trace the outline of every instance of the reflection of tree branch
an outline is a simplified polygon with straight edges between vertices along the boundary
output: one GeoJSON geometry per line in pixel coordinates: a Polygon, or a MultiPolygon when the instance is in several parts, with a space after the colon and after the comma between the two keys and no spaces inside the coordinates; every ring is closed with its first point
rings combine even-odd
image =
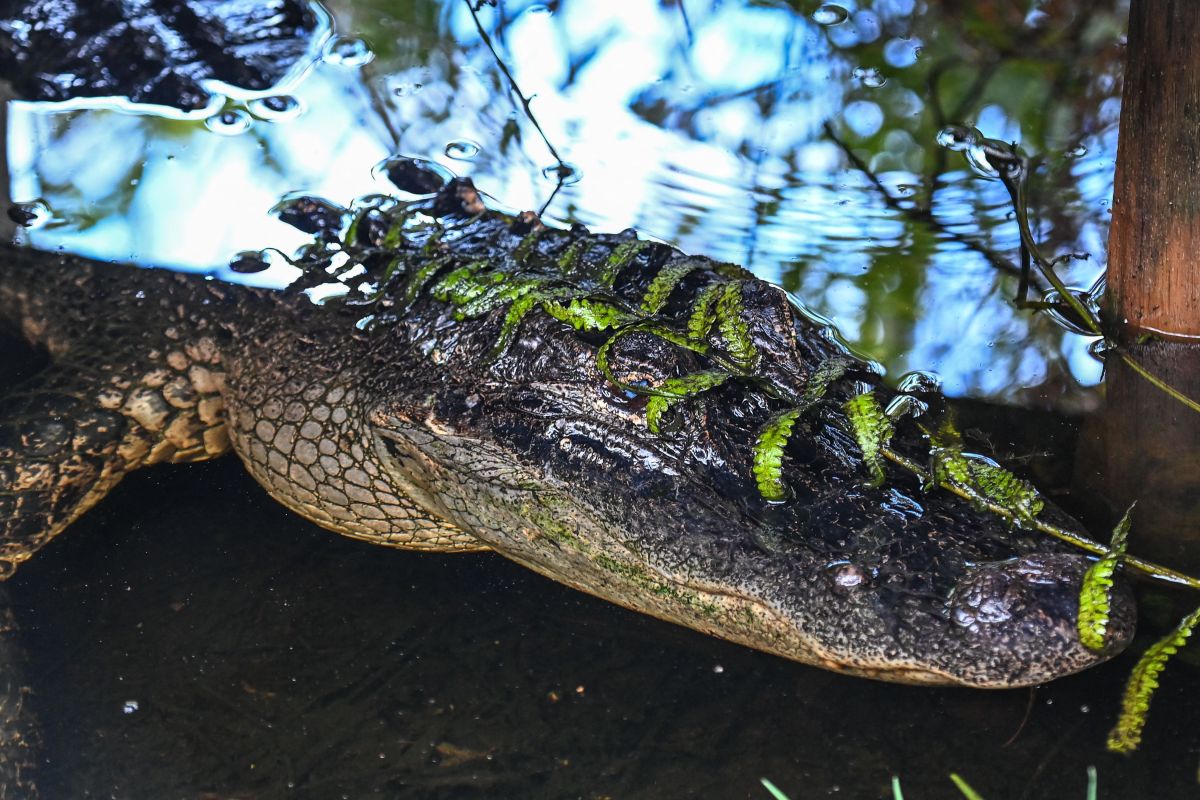
{"type": "Polygon", "coordinates": [[[498,67],[507,80],[513,93],[519,100],[527,117],[539,134],[552,157],[556,160],[555,171],[557,178],[557,185],[538,213],[544,213],[567,179],[575,172],[561,157],[545,133],[532,110],[529,99],[521,90],[510,70],[501,58],[478,16],[478,10],[482,3],[474,4],[469,0],[464,0],[473,20],[478,33],[493,57],[498,67]]]}
{"type": "Polygon", "coordinates": [[[968,249],[982,256],[996,269],[1007,274],[1020,277],[1022,271],[1002,255],[983,244],[953,230],[936,218],[929,209],[906,206],[891,194],[869,167],[835,131],[827,120],[824,124],[824,131],[827,137],[839,147],[853,166],[863,174],[879,193],[889,208],[913,222],[926,225],[935,231],[961,244],[968,249]]]}

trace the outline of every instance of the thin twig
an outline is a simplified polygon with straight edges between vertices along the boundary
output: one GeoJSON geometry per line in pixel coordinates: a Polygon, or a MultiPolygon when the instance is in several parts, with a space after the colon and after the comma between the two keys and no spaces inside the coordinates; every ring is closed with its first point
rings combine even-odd
{"type": "Polygon", "coordinates": [[[535,116],[530,105],[531,100],[522,92],[513,75],[501,58],[478,16],[478,8],[468,0],[463,0],[469,10],[480,37],[491,53],[497,65],[509,83],[511,90],[519,100],[527,117],[536,129],[550,153],[557,163],[560,172],[565,168],[569,170],[565,162],[548,138],[535,116]]]}

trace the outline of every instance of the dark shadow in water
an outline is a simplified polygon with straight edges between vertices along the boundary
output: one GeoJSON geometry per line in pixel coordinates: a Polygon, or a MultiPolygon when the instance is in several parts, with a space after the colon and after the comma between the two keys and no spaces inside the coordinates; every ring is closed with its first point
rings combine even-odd
{"type": "Polygon", "coordinates": [[[273,504],[230,458],[213,464],[152,470],[130,477],[102,506],[23,568],[12,588],[29,649],[49,748],[43,781],[47,797],[550,798],[766,798],[757,780],[767,775],[794,797],[889,798],[889,775],[901,775],[909,798],[950,797],[946,772],[960,771],[988,798],[1083,797],[1086,765],[1098,765],[1103,797],[1194,797],[1196,758],[1193,738],[1180,735],[1200,711],[1188,688],[1196,676],[1182,663],[1168,671],[1141,754],[1131,759],[1103,755],[1103,742],[1130,658],[1030,693],[916,689],[847,678],[770,657],[633,614],[546,581],[496,556],[432,556],[390,551],[338,538],[305,523],[273,504]]]}

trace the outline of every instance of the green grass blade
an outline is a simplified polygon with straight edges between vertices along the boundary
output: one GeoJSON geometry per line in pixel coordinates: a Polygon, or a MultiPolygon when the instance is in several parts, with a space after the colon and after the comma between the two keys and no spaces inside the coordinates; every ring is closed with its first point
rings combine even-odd
{"type": "Polygon", "coordinates": [[[760,780],[762,784],[771,794],[774,800],[790,800],[787,796],[767,778],[761,778],[760,780]]]}
{"type": "Polygon", "coordinates": [[[958,774],[951,773],[949,777],[966,800],[983,800],[982,796],[977,792],[963,779],[958,774]]]}

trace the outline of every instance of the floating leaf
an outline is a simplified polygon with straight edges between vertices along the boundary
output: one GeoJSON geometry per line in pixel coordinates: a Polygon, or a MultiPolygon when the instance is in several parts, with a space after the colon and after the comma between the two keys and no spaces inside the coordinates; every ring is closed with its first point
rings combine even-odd
{"type": "Polygon", "coordinates": [[[1173,631],[1148,649],[1133,668],[1122,699],[1122,708],[1116,725],[1109,735],[1107,745],[1109,751],[1127,753],[1136,750],[1140,742],[1153,694],[1159,685],[1158,678],[1170,657],[1183,647],[1200,620],[1200,607],[1183,619],[1173,631]]]}
{"type": "Polygon", "coordinates": [[[724,290],[727,284],[723,282],[717,282],[709,285],[700,292],[693,303],[692,311],[687,324],[687,334],[690,339],[697,341],[702,341],[706,340],[710,330],[715,321],[717,316],[715,308],[717,300],[724,290]]]}
{"type": "Polygon", "coordinates": [[[731,376],[723,370],[708,370],[666,380],[658,389],[663,393],[651,397],[646,408],[647,426],[651,432],[658,434],[661,415],[680,401],[720,386],[731,376]]]}
{"type": "Polygon", "coordinates": [[[598,331],[616,327],[628,321],[628,315],[621,309],[607,302],[582,298],[574,298],[566,306],[554,301],[544,303],[543,307],[550,316],[569,324],[577,330],[598,331]]]}
{"type": "Polygon", "coordinates": [[[1080,593],[1077,625],[1081,642],[1090,650],[1099,651],[1103,649],[1111,611],[1111,596],[1114,583],[1113,576],[1124,554],[1131,523],[1132,504],[1115,528],[1113,534],[1109,553],[1089,567],[1084,577],[1080,593]]]}
{"type": "Polygon", "coordinates": [[[746,371],[751,371],[757,360],[757,349],[750,337],[748,325],[745,319],[741,283],[730,283],[725,286],[716,302],[717,323],[721,334],[724,347],[735,365],[746,371]]]}
{"type": "Polygon", "coordinates": [[[670,295],[684,277],[701,266],[701,262],[694,260],[681,260],[664,266],[655,276],[649,285],[641,301],[641,309],[648,314],[657,314],[665,305],[670,295]]]}
{"type": "Polygon", "coordinates": [[[760,430],[754,446],[753,459],[753,473],[760,493],[763,498],[770,501],[782,501],[788,498],[788,490],[782,479],[782,468],[783,454],[790,437],[794,425],[803,410],[797,408],[785,411],[771,417],[760,430]]]}
{"type": "Polygon", "coordinates": [[[880,406],[873,393],[868,392],[851,397],[844,405],[853,433],[863,455],[864,461],[871,474],[870,486],[880,486],[885,477],[882,452],[893,436],[894,429],[891,421],[880,406]]]}
{"type": "Polygon", "coordinates": [[[623,243],[617,246],[605,261],[597,279],[601,286],[605,288],[611,288],[621,271],[643,251],[650,246],[652,242],[634,239],[623,243]]]}

